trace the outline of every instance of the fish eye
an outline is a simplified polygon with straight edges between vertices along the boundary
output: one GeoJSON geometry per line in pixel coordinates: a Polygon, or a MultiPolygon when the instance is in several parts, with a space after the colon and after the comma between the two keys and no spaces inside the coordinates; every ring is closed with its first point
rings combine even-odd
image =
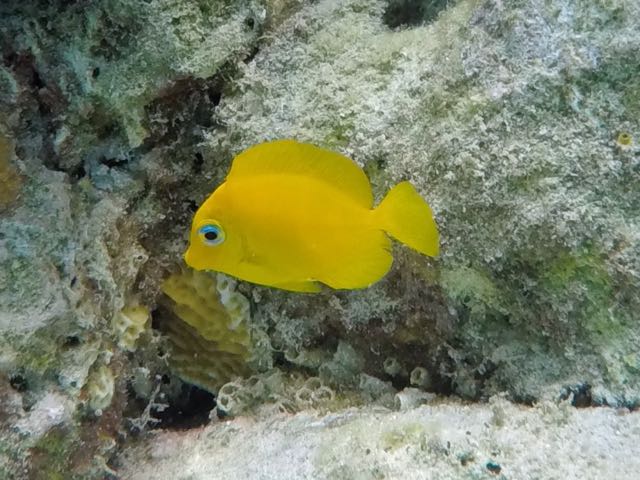
{"type": "Polygon", "coordinates": [[[206,224],[199,228],[198,232],[199,236],[203,243],[209,246],[213,246],[221,244],[225,239],[225,235],[223,230],[219,225],[211,224],[206,224]]]}

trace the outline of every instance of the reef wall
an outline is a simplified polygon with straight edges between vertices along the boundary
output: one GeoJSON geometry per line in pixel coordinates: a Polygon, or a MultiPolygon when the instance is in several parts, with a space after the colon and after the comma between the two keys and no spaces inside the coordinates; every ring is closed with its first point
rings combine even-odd
{"type": "Polygon", "coordinates": [[[205,420],[224,381],[220,415],[341,409],[350,405],[375,404],[394,409],[394,394],[407,387],[481,403],[497,393],[524,404],[570,399],[575,406],[604,405],[635,408],[640,400],[640,216],[640,5],[634,0],[413,1],[409,0],[104,1],[82,2],[25,0],[0,4],[0,342],[0,477],[50,478],[69,473],[97,478],[113,473],[110,462],[121,446],[149,427],[185,426],[205,420]],[[432,207],[442,235],[442,254],[432,261],[396,245],[394,268],[384,280],[366,290],[299,295],[211,276],[185,286],[190,303],[209,294],[195,325],[166,287],[166,280],[180,274],[191,214],[224,176],[234,155],[247,146],[270,139],[291,137],[341,151],[364,167],[379,199],[394,182],[410,179],[432,207]],[[206,333],[207,318],[224,331],[223,339],[206,333]],[[221,369],[215,353],[224,352],[227,367],[221,369]]]}

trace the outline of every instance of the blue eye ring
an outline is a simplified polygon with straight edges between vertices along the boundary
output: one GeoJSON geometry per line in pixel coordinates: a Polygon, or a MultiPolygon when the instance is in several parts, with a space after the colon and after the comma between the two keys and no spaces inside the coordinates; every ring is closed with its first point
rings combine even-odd
{"type": "Polygon", "coordinates": [[[215,246],[223,243],[225,239],[225,235],[224,231],[221,226],[214,223],[208,223],[201,226],[198,230],[198,234],[201,240],[205,245],[210,246],[215,246]]]}

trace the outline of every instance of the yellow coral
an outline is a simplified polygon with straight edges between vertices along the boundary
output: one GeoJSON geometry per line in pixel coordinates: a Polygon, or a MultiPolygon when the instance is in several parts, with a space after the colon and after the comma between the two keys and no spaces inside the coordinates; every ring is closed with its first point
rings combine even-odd
{"type": "Polygon", "coordinates": [[[195,329],[178,319],[173,319],[167,326],[167,334],[171,347],[171,354],[169,358],[170,365],[174,372],[184,381],[196,385],[213,393],[217,392],[221,386],[239,376],[243,376],[249,373],[247,362],[248,351],[243,355],[220,350],[216,342],[204,339],[195,329]]]}
{"type": "Polygon", "coordinates": [[[16,199],[22,183],[22,179],[10,162],[13,152],[13,146],[7,137],[0,133],[0,211],[4,210],[16,199]]]}
{"type": "Polygon", "coordinates": [[[172,311],[186,323],[193,327],[204,339],[214,341],[218,344],[220,350],[243,355],[247,353],[250,339],[246,324],[248,317],[248,301],[240,294],[232,291],[225,281],[221,289],[227,298],[224,304],[218,290],[218,282],[214,274],[189,269],[173,275],[166,280],[162,287],[163,292],[173,301],[172,311]],[[246,309],[237,306],[243,303],[247,305],[246,309]],[[225,303],[233,308],[229,311],[225,303]]]}
{"type": "Polygon", "coordinates": [[[186,269],[171,276],[163,283],[162,290],[170,300],[167,305],[176,317],[167,323],[166,331],[172,348],[170,360],[172,367],[182,379],[214,392],[231,379],[237,376],[245,375],[249,370],[247,363],[251,355],[250,349],[251,340],[247,325],[249,317],[249,304],[246,298],[234,290],[234,283],[228,278],[209,273],[186,269]]]}
{"type": "Polygon", "coordinates": [[[138,338],[143,331],[150,315],[148,310],[145,306],[137,305],[127,306],[115,315],[112,322],[113,329],[118,339],[118,345],[122,348],[131,351],[135,350],[135,344],[138,338]]]}

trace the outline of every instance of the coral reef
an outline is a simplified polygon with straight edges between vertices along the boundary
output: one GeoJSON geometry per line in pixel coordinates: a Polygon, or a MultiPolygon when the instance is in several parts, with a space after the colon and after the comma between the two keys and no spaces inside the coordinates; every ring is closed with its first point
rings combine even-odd
{"type": "Polygon", "coordinates": [[[192,171],[195,146],[188,152],[172,145],[179,136],[188,143],[201,134],[187,125],[188,134],[178,133],[180,123],[196,114],[202,123],[200,130],[211,125],[211,113],[219,100],[221,79],[253,50],[264,22],[263,7],[253,2],[220,4],[156,1],[147,3],[112,0],[84,5],[63,2],[0,2],[0,44],[3,54],[0,78],[1,141],[0,168],[0,376],[8,378],[27,411],[55,393],[68,408],[60,423],[41,423],[48,429],[38,446],[36,434],[12,435],[12,419],[1,425],[0,442],[3,478],[20,478],[27,471],[32,478],[66,478],[71,474],[89,478],[103,478],[110,473],[106,464],[117,440],[128,436],[127,422],[122,421],[125,409],[138,416],[136,402],[150,399],[127,398],[129,378],[133,378],[144,359],[154,386],[167,370],[154,332],[143,331],[133,345],[145,318],[130,302],[135,297],[140,305],[154,307],[163,279],[183,248],[180,235],[183,225],[168,228],[179,209],[187,222],[189,203],[176,203],[172,192],[192,171]],[[182,151],[183,166],[173,163],[171,148],[182,151]],[[172,160],[159,162],[160,151],[172,160]],[[133,350],[129,355],[122,355],[120,349],[133,350]]]}
{"type": "MultiPolygon", "coordinates": [[[[426,368],[440,388],[475,398],[506,390],[519,400],[556,396],[562,384],[589,383],[596,403],[632,405],[639,401],[639,377],[623,362],[640,339],[636,318],[640,300],[637,199],[632,185],[637,182],[637,147],[621,148],[619,131],[634,137],[639,129],[637,103],[639,57],[636,38],[628,34],[637,27],[638,4],[631,2],[569,4],[560,0],[549,2],[440,2],[436,13],[419,10],[417,2],[396,2],[385,10],[386,2],[318,2],[295,13],[280,26],[271,43],[260,50],[238,81],[239,94],[222,98],[218,113],[225,130],[211,132],[211,142],[236,150],[266,138],[292,137],[339,149],[365,166],[380,194],[391,184],[409,178],[432,204],[443,237],[442,255],[433,265],[403,251],[403,264],[371,298],[368,292],[336,295],[339,312],[318,312],[319,317],[339,318],[341,330],[353,329],[379,344],[379,321],[392,344],[404,329],[404,353],[397,360],[426,368]],[[401,20],[404,7],[423,12],[415,24],[401,20]],[[430,304],[418,316],[420,334],[408,325],[417,305],[430,304]],[[406,344],[422,344],[422,360],[406,344]],[[384,23],[405,27],[391,32],[384,23]]],[[[300,349],[300,340],[281,326],[283,348],[300,349]]],[[[318,306],[311,300],[298,300],[297,309],[313,312],[318,306]]],[[[320,327],[315,339],[305,338],[310,345],[322,338],[326,330],[320,327]]],[[[321,320],[305,318],[315,328],[321,320]]]]}
{"type": "MultiPolygon", "coordinates": [[[[640,5],[635,0],[549,1],[283,0],[195,1],[173,0],[79,2],[26,0],[0,3],[0,359],[0,476],[8,478],[108,478],[115,450],[146,428],[185,428],[207,417],[216,399],[192,385],[219,393],[219,411],[242,416],[307,410],[337,411],[360,403],[403,410],[390,414],[341,411],[321,418],[302,413],[279,423],[266,456],[272,477],[286,478],[287,434],[308,433],[323,445],[296,458],[294,478],[355,478],[362,469],[373,477],[403,475],[418,468],[478,478],[544,476],[547,467],[562,474],[564,454],[588,472],[590,458],[616,458],[637,414],[616,417],[611,410],[572,410],[582,406],[607,405],[634,409],[640,404],[640,216],[640,146],[640,5]],[[441,232],[443,254],[431,261],[395,245],[395,265],[384,280],[362,291],[325,291],[315,296],[294,295],[202,272],[178,271],[192,214],[225,174],[233,155],[259,141],[289,137],[338,150],[364,166],[378,198],[395,182],[409,179],[432,206],[441,232]],[[481,403],[503,391],[506,397],[487,405],[429,405],[435,393],[481,403]],[[556,440],[583,430],[607,435],[607,442],[583,435],[577,448],[556,440]],[[359,448],[349,463],[343,456],[344,437],[353,434],[359,448]],[[460,430],[425,429],[427,413],[460,430]],[[529,411],[507,402],[543,405],[529,411]],[[306,428],[324,421],[337,429],[306,428]],[[477,429],[494,420],[489,433],[477,429]],[[514,451],[526,441],[536,447],[514,451]],[[539,432],[553,432],[539,443],[539,432]],[[464,428],[478,443],[467,441],[464,428]]],[[[240,466],[239,454],[247,455],[270,431],[239,418],[225,425],[210,426],[197,451],[200,464],[181,449],[179,465],[194,461],[194,476],[223,458],[240,466]],[[226,455],[199,455],[211,447],[226,455]]],[[[631,455],[619,463],[603,465],[598,474],[623,477],[638,470],[631,455]]],[[[147,477],[138,457],[124,467],[126,478],[147,477]]],[[[192,434],[166,433],[153,438],[190,438],[192,434]]]]}

